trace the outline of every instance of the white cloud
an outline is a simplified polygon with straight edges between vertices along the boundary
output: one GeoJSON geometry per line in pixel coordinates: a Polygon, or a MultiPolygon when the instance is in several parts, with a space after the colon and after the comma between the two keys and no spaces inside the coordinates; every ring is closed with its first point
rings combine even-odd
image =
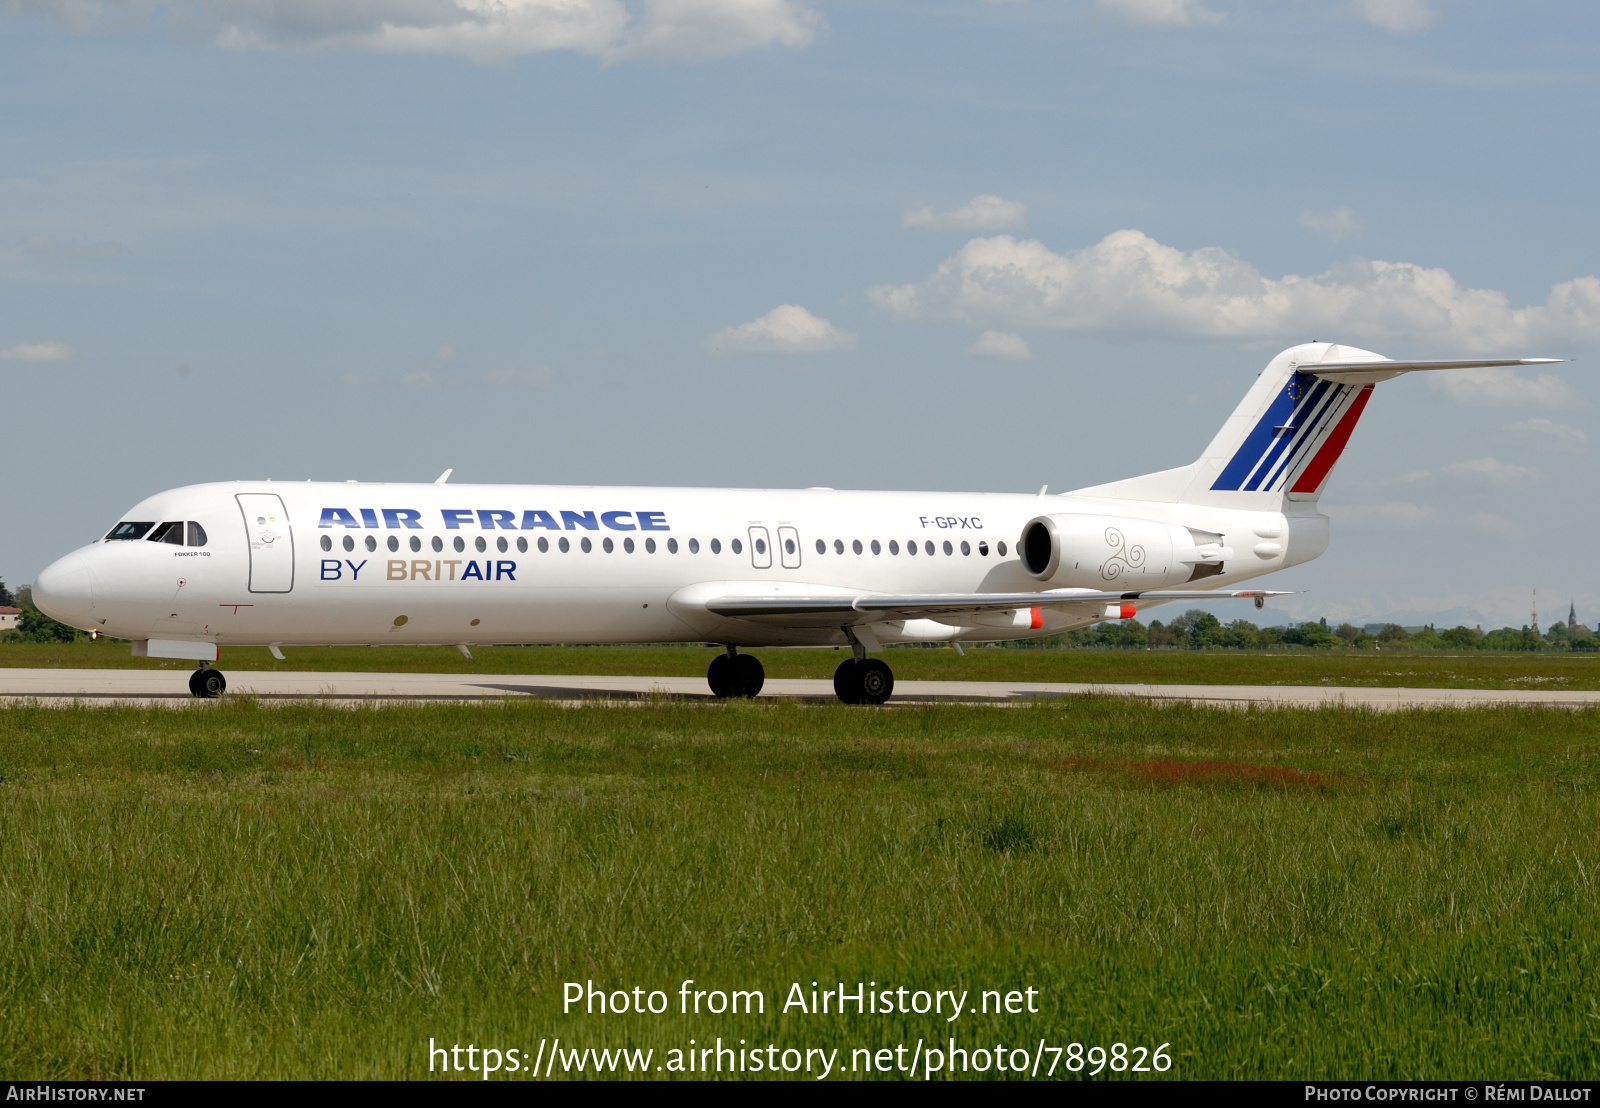
{"type": "Polygon", "coordinates": [[[1033,356],[1027,341],[1015,333],[986,330],[972,346],[968,347],[966,352],[971,355],[1013,361],[1021,361],[1030,360],[1033,356]]]}
{"type": "Polygon", "coordinates": [[[1427,0],[1353,0],[1352,6],[1357,15],[1383,28],[1395,33],[1427,29],[1437,22],[1439,14],[1428,5],[1427,0]]]}
{"type": "Polygon", "coordinates": [[[1484,368],[1443,371],[1428,374],[1430,388],[1461,403],[1493,407],[1512,405],[1551,407],[1567,407],[1582,406],[1582,399],[1561,376],[1551,373],[1540,373],[1531,379],[1524,378],[1511,369],[1484,368]]]}
{"type": "Polygon", "coordinates": [[[487,371],[479,377],[484,384],[500,388],[515,387],[546,389],[552,387],[556,383],[557,375],[551,368],[542,366],[524,369],[503,369],[487,371]]]}
{"type": "Polygon", "coordinates": [[[1177,27],[1219,23],[1226,17],[1222,14],[1208,10],[1200,0],[1095,0],[1095,9],[1119,20],[1133,25],[1177,27]]]}
{"type": "Polygon", "coordinates": [[[1486,484],[1499,487],[1508,487],[1541,476],[1536,469],[1501,462],[1491,456],[1453,463],[1440,467],[1439,472],[1445,475],[1469,480],[1477,484],[1486,484]]]}
{"type": "MultiPolygon", "coordinates": [[[[1504,292],[1462,288],[1448,272],[1407,263],[1355,260],[1314,276],[1266,277],[1238,257],[1217,247],[1185,253],[1134,230],[1121,230],[1088,248],[1067,254],[1056,253],[1040,242],[1006,235],[972,239],[920,283],[872,287],[869,298],[904,320],[952,321],[1000,329],[1031,327],[1087,332],[1289,341],[1344,334],[1361,343],[1387,338],[1428,341],[1440,352],[1491,352],[1528,356],[1547,353],[1537,345],[1600,344],[1600,279],[1590,276],[1554,285],[1544,305],[1512,309],[1504,292]]],[[[1541,373],[1534,391],[1553,396],[1561,379],[1541,373]]],[[[1432,375],[1456,380],[1458,372],[1432,375]]]]}
{"type": "Polygon", "coordinates": [[[0,360],[38,362],[68,360],[73,354],[72,348],[64,343],[52,341],[37,343],[23,343],[0,349],[0,360]]]}
{"type": "Polygon", "coordinates": [[[939,213],[931,206],[906,211],[902,217],[902,227],[923,229],[988,230],[1010,230],[1023,228],[1026,224],[1026,206],[1022,202],[1006,200],[990,194],[983,194],[975,197],[962,207],[939,213]]]}
{"type": "Polygon", "coordinates": [[[451,54],[482,64],[503,64],[518,55],[563,50],[617,59],[637,56],[676,61],[715,58],[766,45],[806,46],[826,27],[823,17],[799,0],[645,0],[638,20],[620,0],[124,0],[0,0],[0,7],[51,18],[77,31],[119,27],[142,18],[164,17],[175,26],[229,49],[451,54]]]}
{"type": "Polygon", "coordinates": [[[1578,453],[1586,448],[1588,437],[1583,430],[1553,421],[1547,418],[1539,417],[1514,422],[1502,429],[1516,441],[1563,453],[1578,453]]]}
{"type": "Polygon", "coordinates": [[[1300,218],[1301,225],[1324,233],[1332,240],[1336,241],[1345,235],[1361,229],[1354,211],[1348,207],[1340,207],[1326,212],[1303,211],[1300,218]]]}
{"type": "Polygon", "coordinates": [[[615,57],[644,57],[675,60],[699,60],[717,58],[767,45],[807,47],[827,25],[821,14],[793,0],[646,0],[644,17],[629,35],[626,43],[611,53],[615,57]]]}
{"type": "Polygon", "coordinates": [[[840,331],[827,321],[813,315],[802,306],[786,304],[753,321],[724,329],[706,339],[706,346],[715,353],[819,353],[856,347],[857,335],[840,331]]]}

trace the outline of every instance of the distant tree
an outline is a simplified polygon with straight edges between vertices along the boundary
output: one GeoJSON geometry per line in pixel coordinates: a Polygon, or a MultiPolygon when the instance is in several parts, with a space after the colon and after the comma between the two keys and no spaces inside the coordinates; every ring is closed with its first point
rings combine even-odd
{"type": "Polygon", "coordinates": [[[1258,628],[1250,621],[1243,619],[1235,619],[1229,623],[1225,629],[1226,633],[1226,645],[1238,649],[1254,649],[1260,645],[1260,633],[1258,628]]]}
{"type": "Polygon", "coordinates": [[[1483,637],[1482,633],[1473,628],[1459,625],[1443,632],[1438,633],[1444,644],[1449,647],[1459,649],[1477,649],[1483,637]]]}
{"type": "Polygon", "coordinates": [[[1497,629],[1486,634],[1481,643],[1481,649],[1507,651],[1538,651],[1543,644],[1542,638],[1527,626],[1523,626],[1520,630],[1508,627],[1497,629]]]}
{"type": "Polygon", "coordinates": [[[11,591],[6,587],[4,581],[0,579],[0,606],[17,606],[17,602],[15,597],[11,591]]]}
{"type": "Polygon", "coordinates": [[[1328,630],[1325,619],[1315,623],[1307,623],[1285,630],[1282,637],[1283,643],[1308,647],[1325,648],[1340,645],[1341,641],[1328,630]]]}
{"type": "Polygon", "coordinates": [[[1259,647],[1270,647],[1282,644],[1284,640],[1285,629],[1277,626],[1267,626],[1259,629],[1257,639],[1259,647]]]}
{"type": "Polygon", "coordinates": [[[1400,645],[1404,645],[1410,636],[1402,626],[1392,623],[1385,623],[1376,636],[1379,644],[1384,647],[1400,645]]]}
{"type": "Polygon", "coordinates": [[[1175,645],[1175,639],[1172,631],[1159,620],[1153,620],[1146,633],[1148,647],[1161,647],[1175,645]]]}
{"type": "Polygon", "coordinates": [[[1424,629],[1410,636],[1407,645],[1415,648],[1428,649],[1437,649],[1447,644],[1441,634],[1434,629],[1432,625],[1427,625],[1424,629]]]}
{"type": "Polygon", "coordinates": [[[1333,629],[1333,634],[1348,644],[1353,644],[1363,633],[1360,629],[1345,621],[1333,629]]]}

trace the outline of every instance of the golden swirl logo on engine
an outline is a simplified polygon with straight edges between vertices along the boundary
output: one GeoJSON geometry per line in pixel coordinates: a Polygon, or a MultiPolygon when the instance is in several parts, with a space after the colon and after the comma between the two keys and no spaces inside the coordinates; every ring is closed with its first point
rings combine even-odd
{"type": "Polygon", "coordinates": [[[1114,580],[1122,574],[1124,570],[1138,570],[1145,564],[1146,553],[1143,547],[1136,545],[1130,546],[1121,531],[1114,527],[1107,527],[1105,531],[1105,542],[1112,550],[1112,554],[1100,568],[1102,578],[1109,581],[1114,580]]]}

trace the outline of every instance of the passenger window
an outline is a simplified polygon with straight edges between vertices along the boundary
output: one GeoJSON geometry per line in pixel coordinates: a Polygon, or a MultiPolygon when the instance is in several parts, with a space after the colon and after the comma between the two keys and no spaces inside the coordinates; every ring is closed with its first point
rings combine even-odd
{"type": "Polygon", "coordinates": [[[160,524],[148,537],[148,541],[183,546],[184,538],[184,521],[174,521],[160,524]]]}
{"type": "Polygon", "coordinates": [[[623,548],[625,553],[633,553],[635,549],[635,545],[631,537],[625,537],[623,541],[623,548]]]}
{"type": "Polygon", "coordinates": [[[785,551],[792,556],[796,551],[797,545],[793,539],[785,539],[784,541],[785,551]]]}
{"type": "Polygon", "coordinates": [[[519,537],[516,544],[519,553],[526,553],[528,549],[527,539],[524,537],[519,537]]]}
{"type": "Polygon", "coordinates": [[[996,547],[998,555],[1002,557],[1006,556],[1007,552],[1007,546],[1005,542],[1002,541],[997,543],[997,547],[996,547]]]}
{"type": "Polygon", "coordinates": [[[906,548],[908,555],[915,556],[918,551],[917,544],[914,540],[907,543],[906,548]]]}
{"type": "Polygon", "coordinates": [[[935,544],[929,539],[925,544],[925,553],[931,557],[935,552],[935,544]]]}
{"type": "Polygon", "coordinates": [[[374,536],[368,535],[365,539],[365,548],[370,552],[375,552],[377,548],[377,541],[374,536]]]}
{"type": "Polygon", "coordinates": [[[463,552],[465,547],[464,540],[461,536],[456,536],[453,541],[453,547],[456,552],[463,552]]]}
{"type": "Polygon", "coordinates": [[[891,540],[888,545],[889,553],[892,555],[899,555],[899,546],[896,540],[891,540]]]}
{"type": "Polygon", "coordinates": [[[498,552],[504,553],[508,551],[508,541],[503,537],[499,537],[497,540],[497,548],[498,552]]]}
{"type": "Polygon", "coordinates": [[[606,553],[610,553],[614,551],[614,545],[612,540],[609,536],[603,539],[603,548],[606,553]]]}
{"type": "Polygon", "coordinates": [[[325,552],[331,551],[332,547],[332,542],[331,537],[325,534],[320,537],[320,547],[325,552]]]}
{"type": "Polygon", "coordinates": [[[978,545],[978,551],[980,556],[987,557],[989,554],[989,549],[986,541],[981,541],[978,545]]]}
{"type": "MultiPolygon", "coordinates": [[[[548,542],[547,538],[541,536],[538,541],[538,550],[542,553],[548,553],[548,542]]],[[[525,545],[520,545],[525,543],[526,539],[519,539],[519,549],[524,550],[526,549],[525,545]]]]}
{"type": "Polygon", "coordinates": [[[871,551],[875,555],[879,555],[881,552],[881,547],[878,540],[872,540],[870,546],[871,551]]]}
{"type": "Polygon", "coordinates": [[[583,537],[580,542],[581,549],[584,553],[588,553],[592,552],[593,548],[591,540],[587,537],[583,537]]]}
{"type": "Polygon", "coordinates": [[[819,555],[825,554],[827,549],[825,541],[817,538],[815,545],[816,550],[819,555]]]}
{"type": "Polygon", "coordinates": [[[757,538],[755,541],[755,551],[759,554],[766,554],[766,543],[764,539],[757,538]]]}
{"type": "Polygon", "coordinates": [[[963,540],[960,545],[961,553],[965,556],[970,556],[971,550],[969,543],[963,540]]]}
{"type": "Polygon", "coordinates": [[[421,548],[421,540],[419,536],[411,536],[409,544],[410,548],[413,552],[420,552],[421,548]]]}
{"type": "Polygon", "coordinates": [[[126,521],[118,523],[106,537],[106,541],[124,541],[141,539],[154,526],[153,522],[139,522],[126,521]]]}
{"type": "Polygon", "coordinates": [[[860,540],[858,539],[852,541],[852,549],[855,554],[858,555],[862,554],[863,550],[863,546],[860,540]]]}
{"type": "Polygon", "coordinates": [[[188,536],[187,545],[191,547],[204,547],[207,543],[207,536],[203,527],[195,521],[188,521],[187,526],[188,536]]]}
{"type": "Polygon", "coordinates": [[[697,554],[699,551],[699,544],[697,538],[691,538],[688,542],[688,549],[691,554],[697,554]]]}
{"type": "Polygon", "coordinates": [[[675,538],[669,538],[667,541],[667,549],[669,553],[675,554],[678,550],[678,544],[675,538]]]}
{"type": "Polygon", "coordinates": [[[475,539],[475,548],[477,552],[486,552],[487,546],[486,540],[481,535],[475,539]]]}
{"type": "Polygon", "coordinates": [[[346,552],[351,552],[354,550],[355,544],[353,536],[347,535],[343,539],[342,545],[346,552]]]}
{"type": "Polygon", "coordinates": [[[953,547],[951,541],[945,540],[942,545],[943,553],[947,556],[951,556],[953,553],[953,547]]]}
{"type": "Polygon", "coordinates": [[[442,552],[443,548],[443,542],[441,536],[434,536],[431,543],[432,549],[436,552],[442,552]]]}
{"type": "Polygon", "coordinates": [[[397,552],[399,548],[398,537],[390,535],[387,540],[387,546],[390,552],[397,552]]]}
{"type": "Polygon", "coordinates": [[[714,554],[719,554],[721,549],[720,540],[713,538],[710,542],[710,551],[714,554]]]}
{"type": "Polygon", "coordinates": [[[570,545],[568,539],[563,536],[558,541],[559,552],[566,553],[570,551],[570,545]]]}
{"type": "Polygon", "coordinates": [[[645,541],[645,548],[646,552],[651,554],[655,553],[657,548],[655,540],[652,538],[647,538],[645,541]]]}
{"type": "Polygon", "coordinates": [[[842,540],[836,539],[833,544],[836,554],[842,555],[844,552],[844,544],[842,540]]]}
{"type": "Polygon", "coordinates": [[[736,538],[730,541],[730,548],[733,554],[738,554],[742,553],[742,541],[736,538]]]}

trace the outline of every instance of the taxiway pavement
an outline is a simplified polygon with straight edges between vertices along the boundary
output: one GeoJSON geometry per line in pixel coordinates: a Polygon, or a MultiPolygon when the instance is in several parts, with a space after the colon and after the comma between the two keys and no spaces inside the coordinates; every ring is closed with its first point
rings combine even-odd
{"type": "MultiPolygon", "coordinates": [[[[1088,694],[1119,695],[1146,701],[1216,706],[1301,708],[1332,704],[1381,710],[1435,707],[1479,707],[1511,704],[1566,709],[1600,706],[1600,691],[1541,689],[1506,690],[1332,686],[1193,685],[909,680],[897,682],[891,705],[942,701],[1005,704],[1088,694]]],[[[703,677],[248,671],[226,671],[229,696],[245,695],[269,702],[305,700],[351,704],[404,701],[476,701],[514,697],[536,697],[568,702],[600,700],[643,701],[662,697],[711,698],[703,677]]],[[[195,702],[187,690],[187,670],[55,669],[0,669],[0,703],[30,700],[50,705],[127,703],[145,705],[178,705],[195,702]]],[[[826,702],[834,699],[830,680],[768,679],[761,696],[826,702]]]]}

